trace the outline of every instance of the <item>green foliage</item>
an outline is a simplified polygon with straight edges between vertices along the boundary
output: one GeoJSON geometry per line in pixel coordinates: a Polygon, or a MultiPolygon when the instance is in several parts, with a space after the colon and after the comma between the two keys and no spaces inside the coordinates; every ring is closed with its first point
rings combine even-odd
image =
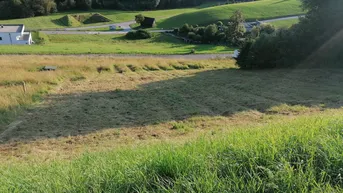
{"type": "MultiPolygon", "coordinates": [[[[302,63],[302,66],[315,67],[323,63],[327,64],[329,60],[332,68],[343,61],[343,57],[338,50],[341,50],[343,39],[337,36],[337,35],[343,27],[343,23],[340,21],[343,16],[343,2],[334,0],[324,1],[308,0],[304,0],[304,7],[310,10],[309,11],[305,18],[301,19],[299,24],[295,25],[289,29],[282,29],[271,35],[262,35],[249,47],[246,46],[242,49],[249,49],[243,51],[246,53],[250,53],[239,57],[237,63],[240,66],[244,68],[264,68],[287,67],[293,66],[302,63]],[[335,37],[335,41],[331,38],[335,37]]],[[[271,32],[275,29],[271,27],[261,26],[266,33],[271,32]]]]}
{"type": "Polygon", "coordinates": [[[148,39],[152,37],[150,32],[149,32],[146,30],[141,29],[136,31],[131,31],[127,33],[125,37],[128,39],[134,40],[141,39],[148,39]]]}
{"type": "Polygon", "coordinates": [[[0,1],[0,19],[22,18],[29,17],[48,15],[48,14],[53,13],[57,11],[56,6],[54,0],[20,0],[22,1],[14,0],[2,0],[4,1],[0,1]]]}
{"type": "Polygon", "coordinates": [[[212,25],[208,25],[205,29],[204,36],[204,40],[208,42],[211,42],[216,40],[216,35],[218,31],[218,29],[217,25],[213,24],[212,25]]]}
{"type": "Polygon", "coordinates": [[[191,33],[192,27],[190,26],[186,23],[187,24],[185,24],[179,29],[179,33],[182,34],[188,34],[190,31],[191,33]]]}
{"type": "Polygon", "coordinates": [[[243,38],[246,31],[244,24],[245,20],[242,12],[237,10],[230,18],[228,25],[228,27],[225,32],[229,43],[236,46],[239,45],[240,39],[243,38]]]}
{"type": "Polygon", "coordinates": [[[135,19],[136,23],[141,24],[145,19],[145,17],[141,14],[139,14],[135,16],[135,19]]]}
{"type": "Polygon", "coordinates": [[[92,0],[75,0],[75,5],[77,9],[84,10],[88,10],[92,9],[92,0]]]}
{"type": "Polygon", "coordinates": [[[276,30],[274,25],[267,23],[263,23],[265,24],[262,24],[258,27],[260,27],[260,33],[262,33],[271,34],[275,32],[276,30]]]}

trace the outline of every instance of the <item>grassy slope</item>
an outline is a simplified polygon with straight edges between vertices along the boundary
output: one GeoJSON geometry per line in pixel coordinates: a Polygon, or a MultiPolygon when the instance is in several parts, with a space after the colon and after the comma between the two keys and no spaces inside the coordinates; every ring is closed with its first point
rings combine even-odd
{"type": "Polygon", "coordinates": [[[1,158],[0,192],[123,192],[128,191],[171,192],[221,192],[225,190],[232,192],[329,192],[342,192],[341,169],[343,157],[342,124],[342,70],[338,69],[291,69],[251,71],[241,71],[234,68],[231,60],[190,61],[184,60],[110,58],[106,57],[80,57],[0,56],[1,65],[0,88],[0,106],[32,104],[32,96],[47,86],[59,88],[51,93],[42,104],[30,107],[27,114],[22,114],[8,131],[1,130],[0,141],[1,158]],[[36,69],[45,65],[56,65],[59,69],[55,72],[40,72],[36,69]],[[98,66],[109,67],[110,71],[99,74],[95,71],[98,66]],[[27,84],[28,92],[23,95],[20,83],[24,80],[27,84]],[[188,68],[195,65],[203,66],[199,69],[179,70],[181,65],[188,68]],[[135,72],[130,71],[128,65],[134,66],[135,72]],[[189,140],[200,135],[200,139],[193,141],[189,140]],[[86,152],[92,152],[85,155],[77,156],[86,152]],[[124,69],[122,73],[118,73],[118,69],[124,69]]]}
{"type": "Polygon", "coordinates": [[[195,12],[191,12],[182,14],[162,20],[158,22],[158,27],[163,28],[181,27],[184,23],[193,24],[206,24],[213,23],[219,20],[224,22],[228,20],[231,15],[237,10],[241,10],[247,20],[253,20],[258,19],[260,20],[270,18],[275,18],[284,16],[295,15],[303,13],[303,12],[300,6],[301,4],[299,0],[285,0],[287,1],[279,0],[264,0],[260,1],[245,3],[234,4],[208,8],[203,9],[195,12]]]}
{"type": "Polygon", "coordinates": [[[155,34],[152,39],[133,41],[135,40],[126,40],[123,35],[49,35],[49,42],[43,45],[21,46],[0,46],[0,53],[3,54],[89,54],[87,53],[96,54],[109,54],[113,53],[122,54],[185,54],[190,53],[192,49],[195,49],[197,53],[226,53],[230,52],[234,49],[223,46],[207,45],[198,44],[200,45],[195,45],[183,43],[182,41],[166,35],[160,34],[155,34]]]}
{"type": "MultiPolygon", "coordinates": [[[[203,23],[210,23],[214,21],[228,19],[234,10],[241,9],[245,14],[247,18],[258,18],[260,19],[265,18],[278,17],[286,15],[292,15],[301,13],[299,6],[300,4],[298,0],[289,0],[285,1],[277,0],[262,0],[264,1],[254,3],[231,5],[218,6],[213,8],[207,8],[215,5],[212,3],[193,8],[174,9],[168,10],[146,11],[141,12],[139,11],[128,11],[106,10],[94,10],[91,12],[96,12],[102,14],[113,21],[107,23],[113,23],[124,22],[134,20],[134,16],[140,13],[144,15],[157,18],[158,20],[165,19],[165,20],[159,22],[158,27],[165,28],[178,27],[186,22],[193,24],[194,23],[199,23],[199,18],[201,18],[203,23]]],[[[27,29],[33,30],[36,29],[63,28],[68,27],[57,21],[59,19],[68,14],[83,14],[80,12],[65,12],[63,13],[59,13],[48,16],[21,19],[5,20],[1,20],[0,23],[5,24],[13,24],[18,23],[26,25],[27,29]]],[[[91,24],[95,26],[99,24],[91,24]]],[[[88,12],[82,12],[84,13],[90,13],[88,12]]]]}
{"type": "Polygon", "coordinates": [[[288,28],[292,26],[293,24],[297,24],[299,21],[299,19],[292,19],[288,20],[282,20],[278,21],[270,22],[272,24],[277,28],[288,28]]]}
{"type": "Polygon", "coordinates": [[[341,174],[341,169],[343,157],[342,128],[342,112],[334,114],[308,117],[290,121],[285,121],[259,128],[237,128],[228,133],[222,132],[213,132],[193,142],[189,142],[185,145],[163,144],[131,148],[124,148],[119,151],[110,151],[99,153],[87,154],[71,162],[61,161],[50,163],[29,165],[23,164],[1,165],[0,188],[1,192],[125,192],[274,192],[343,192],[341,174]]]}

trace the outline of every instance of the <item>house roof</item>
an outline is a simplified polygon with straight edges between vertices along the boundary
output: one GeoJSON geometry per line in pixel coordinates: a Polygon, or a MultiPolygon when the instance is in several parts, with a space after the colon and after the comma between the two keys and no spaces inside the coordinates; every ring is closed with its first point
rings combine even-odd
{"type": "Polygon", "coordinates": [[[143,25],[151,25],[152,26],[154,24],[155,20],[155,18],[145,17],[144,18],[143,25]]]}
{"type": "Polygon", "coordinates": [[[16,25],[0,24],[0,32],[6,32],[19,33],[23,31],[24,25],[22,24],[16,25]]]}

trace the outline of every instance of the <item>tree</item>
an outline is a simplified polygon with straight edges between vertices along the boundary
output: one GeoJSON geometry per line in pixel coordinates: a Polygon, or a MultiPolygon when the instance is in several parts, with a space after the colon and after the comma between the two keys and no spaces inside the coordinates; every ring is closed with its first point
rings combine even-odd
{"type": "Polygon", "coordinates": [[[218,29],[217,25],[213,24],[212,25],[208,25],[205,29],[204,36],[205,41],[209,42],[213,42],[212,41],[216,40],[216,34],[218,31],[218,29]]]}
{"type": "Polygon", "coordinates": [[[229,21],[228,23],[228,27],[226,30],[226,37],[228,38],[228,42],[234,45],[237,45],[239,41],[240,38],[244,37],[244,35],[246,31],[246,29],[244,25],[245,20],[242,12],[240,11],[235,11],[235,13],[231,16],[229,21]]]}
{"type": "Polygon", "coordinates": [[[304,9],[309,10],[304,18],[300,19],[300,23],[291,27],[290,29],[282,29],[270,34],[264,33],[248,46],[247,44],[241,49],[241,53],[237,60],[237,64],[243,68],[264,68],[289,67],[300,64],[303,66],[311,67],[315,67],[322,64],[334,66],[338,64],[342,66],[343,60],[341,52],[343,48],[343,37],[341,34],[343,27],[343,22],[341,22],[341,18],[343,18],[343,1],[331,0],[321,1],[323,0],[302,0],[304,9]]]}
{"type": "Polygon", "coordinates": [[[145,17],[141,14],[139,14],[135,16],[135,19],[136,23],[141,24],[143,21],[144,23],[145,17]]]}
{"type": "Polygon", "coordinates": [[[77,9],[84,10],[88,10],[92,9],[92,0],[75,0],[75,5],[77,9]]]}

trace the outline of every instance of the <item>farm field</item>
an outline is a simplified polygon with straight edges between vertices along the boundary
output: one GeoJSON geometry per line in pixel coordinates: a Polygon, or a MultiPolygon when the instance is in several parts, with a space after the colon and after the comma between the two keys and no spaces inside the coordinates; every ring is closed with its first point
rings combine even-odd
{"type": "Polygon", "coordinates": [[[124,36],[126,35],[89,35],[86,34],[82,35],[44,35],[45,42],[40,44],[29,46],[18,46],[13,45],[9,46],[0,46],[0,53],[3,54],[90,54],[88,53],[95,54],[189,54],[194,48],[198,54],[205,53],[230,53],[236,48],[231,48],[224,46],[220,46],[208,44],[189,44],[173,37],[162,34],[153,34],[153,38],[145,40],[127,40],[124,36]]]}
{"type": "Polygon", "coordinates": [[[299,19],[291,19],[287,20],[283,20],[270,22],[269,23],[273,25],[277,28],[288,28],[295,24],[299,23],[299,19]]]}
{"type": "MultiPolygon", "coordinates": [[[[285,16],[302,14],[303,12],[300,6],[300,0],[289,0],[285,1],[275,0],[262,0],[250,3],[243,3],[227,5],[215,6],[218,3],[207,3],[194,8],[174,9],[167,10],[147,11],[129,11],[107,10],[92,10],[91,13],[99,13],[113,21],[106,23],[117,23],[130,21],[134,20],[134,16],[141,13],[144,15],[157,18],[157,28],[169,29],[175,27],[179,27],[185,23],[194,24],[207,24],[215,22],[219,20],[227,21],[235,10],[242,10],[247,20],[264,19],[275,18],[285,16]],[[202,21],[198,21],[200,17],[202,21]]],[[[68,14],[87,14],[91,12],[65,12],[63,13],[59,13],[48,16],[44,16],[31,18],[6,20],[0,20],[0,24],[25,24],[27,29],[28,30],[51,29],[64,28],[68,27],[61,23],[59,19],[68,14]]],[[[84,26],[107,24],[105,23],[96,23],[98,24],[81,25],[84,26]]]]}
{"type": "Polygon", "coordinates": [[[227,22],[229,18],[236,10],[240,10],[244,14],[246,21],[255,21],[256,19],[260,20],[295,15],[299,15],[304,13],[301,7],[301,2],[298,0],[288,0],[284,1],[274,0],[262,0],[258,1],[243,3],[232,4],[214,7],[207,8],[192,12],[188,12],[171,17],[166,18],[158,21],[157,26],[164,29],[170,28],[179,27],[186,23],[193,25],[197,24],[204,25],[214,23],[217,21],[227,22]]]}
{"type": "Polygon", "coordinates": [[[309,191],[340,192],[342,188],[339,173],[341,165],[343,145],[341,141],[343,92],[340,84],[343,80],[341,69],[291,69],[246,71],[237,69],[232,60],[216,59],[209,60],[139,59],[100,57],[48,56],[0,56],[1,65],[0,82],[1,133],[0,138],[1,161],[0,192],[88,192],[121,192],[125,191],[152,192],[186,191],[215,192],[222,190],[250,192],[256,190],[277,192],[294,191],[309,191]],[[57,71],[38,71],[44,65],[58,66],[57,71]],[[23,93],[22,81],[26,82],[26,92],[23,93]]]}

